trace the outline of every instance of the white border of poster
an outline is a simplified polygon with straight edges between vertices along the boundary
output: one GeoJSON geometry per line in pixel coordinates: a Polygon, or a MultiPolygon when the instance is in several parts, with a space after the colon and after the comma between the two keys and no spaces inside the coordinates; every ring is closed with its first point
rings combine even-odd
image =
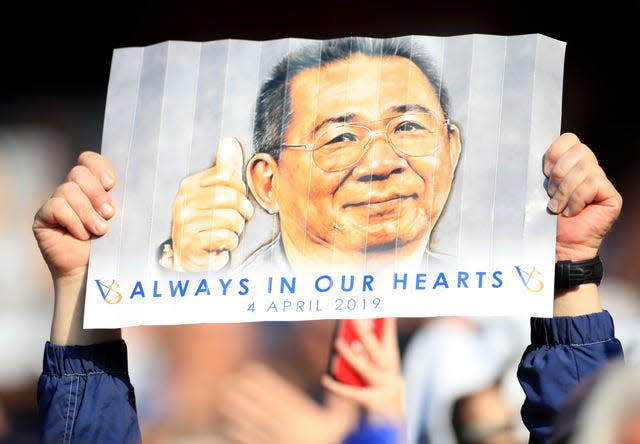
{"type": "MultiPolygon", "coordinates": [[[[110,328],[143,325],[389,317],[517,315],[549,316],[552,308],[555,249],[555,216],[548,214],[541,155],[560,132],[564,43],[539,34],[515,36],[469,35],[447,37],[405,36],[392,41],[426,52],[440,86],[448,92],[448,119],[459,131],[461,146],[445,205],[415,266],[391,259],[386,266],[354,268],[338,259],[330,265],[307,256],[305,268],[295,267],[291,238],[285,231],[279,211],[270,211],[248,186],[245,196],[254,209],[251,217],[243,220],[236,244],[208,252],[225,257],[222,268],[194,270],[163,264],[171,250],[176,201],[182,181],[216,166],[218,142],[232,136],[242,149],[241,179],[247,183],[247,165],[258,150],[254,138],[256,102],[263,84],[272,77],[275,67],[289,53],[320,46],[325,42],[292,38],[260,42],[236,40],[204,42],[170,41],[142,48],[115,49],[110,76],[101,152],[113,165],[118,181],[111,194],[118,210],[105,236],[92,240],[85,308],[84,328],[110,328]]],[[[372,138],[392,140],[387,124],[361,124],[372,138]]],[[[320,165],[312,150],[320,145],[315,139],[299,152],[320,165]]],[[[312,176],[302,191],[312,201],[314,185],[312,176]]],[[[288,95],[296,73],[284,81],[288,95]]],[[[360,39],[374,46],[384,39],[360,39]]],[[[364,150],[372,151],[370,140],[364,150]]]]}

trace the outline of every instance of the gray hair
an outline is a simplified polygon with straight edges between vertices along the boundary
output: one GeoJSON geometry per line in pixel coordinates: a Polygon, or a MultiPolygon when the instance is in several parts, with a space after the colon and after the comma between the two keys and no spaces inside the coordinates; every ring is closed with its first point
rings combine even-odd
{"type": "Polygon", "coordinates": [[[439,99],[445,118],[449,115],[448,95],[429,59],[421,48],[416,48],[403,39],[377,39],[357,37],[349,37],[323,41],[309,45],[289,54],[275,66],[270,77],[262,86],[257,100],[254,127],[254,151],[269,154],[278,162],[286,129],[292,120],[291,101],[289,93],[290,81],[299,73],[308,69],[321,67],[334,62],[347,59],[353,55],[358,54],[374,57],[399,56],[412,61],[426,77],[439,99]]]}

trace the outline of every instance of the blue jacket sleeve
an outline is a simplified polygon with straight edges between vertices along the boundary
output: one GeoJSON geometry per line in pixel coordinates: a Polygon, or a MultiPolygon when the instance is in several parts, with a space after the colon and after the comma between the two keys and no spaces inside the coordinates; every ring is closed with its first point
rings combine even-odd
{"type": "Polygon", "coordinates": [[[372,424],[364,416],[359,420],[358,428],[354,430],[343,440],[342,444],[397,444],[404,441],[402,437],[403,435],[402,430],[391,424],[372,424]]]}
{"type": "Polygon", "coordinates": [[[43,363],[43,372],[38,382],[37,396],[39,415],[44,443],[141,443],[141,438],[136,411],[134,390],[129,379],[127,367],[127,352],[124,340],[108,343],[85,346],[59,346],[46,342],[43,363]]]}
{"type": "Polygon", "coordinates": [[[612,360],[623,358],[623,352],[621,344],[614,336],[613,320],[607,311],[574,317],[531,318],[531,344],[525,351],[518,369],[518,378],[526,396],[521,412],[523,421],[530,432],[530,443],[544,443],[550,438],[554,418],[571,389],[586,377],[612,360]]]}

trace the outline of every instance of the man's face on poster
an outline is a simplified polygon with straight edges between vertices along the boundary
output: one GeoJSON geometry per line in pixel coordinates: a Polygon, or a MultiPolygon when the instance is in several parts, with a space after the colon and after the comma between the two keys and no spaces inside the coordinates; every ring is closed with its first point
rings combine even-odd
{"type": "Polygon", "coordinates": [[[396,56],[378,57],[355,55],[347,59],[300,72],[290,82],[290,99],[292,118],[285,134],[285,146],[280,155],[274,187],[277,194],[277,209],[285,242],[301,245],[309,243],[324,245],[340,251],[369,252],[414,246],[424,251],[430,233],[442,211],[450,191],[453,174],[460,150],[459,130],[454,126],[448,126],[436,92],[420,69],[408,59],[396,56]],[[305,145],[304,149],[290,148],[286,145],[305,145]],[[419,135],[426,130],[430,131],[427,137],[419,135]],[[349,149],[343,149],[344,144],[351,144],[349,149]]]}

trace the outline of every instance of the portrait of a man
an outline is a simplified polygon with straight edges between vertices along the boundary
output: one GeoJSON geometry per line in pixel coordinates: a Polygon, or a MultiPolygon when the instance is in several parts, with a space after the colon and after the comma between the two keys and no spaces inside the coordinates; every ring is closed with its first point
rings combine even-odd
{"type": "Polygon", "coordinates": [[[171,260],[166,259],[167,247],[163,246],[165,266],[181,271],[217,270],[225,267],[254,211],[249,193],[266,212],[278,215],[279,232],[272,241],[249,257],[244,266],[285,266],[299,272],[320,266],[344,269],[371,270],[395,266],[418,267],[427,251],[430,234],[438,220],[448,198],[461,149],[460,129],[449,119],[446,89],[423,51],[400,40],[388,39],[343,38],[308,45],[286,56],[273,70],[271,76],[262,86],[256,105],[254,129],[254,153],[244,166],[240,144],[232,138],[221,141],[214,166],[184,179],[173,205],[171,240],[171,260]]]}
{"type": "Polygon", "coordinates": [[[289,38],[265,41],[223,40],[204,42],[164,42],[145,47],[121,48],[114,52],[105,112],[102,152],[119,179],[110,193],[118,212],[111,220],[108,234],[92,241],[85,315],[86,325],[103,328],[125,325],[417,316],[546,313],[552,302],[549,281],[553,274],[554,220],[546,211],[548,200],[540,170],[541,156],[560,131],[564,43],[539,35],[510,36],[467,35],[446,37],[406,36],[384,39],[358,37],[318,40],[289,38]]]}

